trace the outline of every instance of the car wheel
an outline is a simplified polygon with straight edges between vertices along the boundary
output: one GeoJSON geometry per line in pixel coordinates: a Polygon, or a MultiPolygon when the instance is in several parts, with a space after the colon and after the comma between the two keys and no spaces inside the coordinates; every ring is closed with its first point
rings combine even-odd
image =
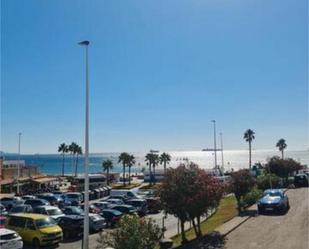
{"type": "Polygon", "coordinates": [[[40,248],[40,243],[39,239],[35,238],[32,240],[32,244],[34,248],[40,248]]]}

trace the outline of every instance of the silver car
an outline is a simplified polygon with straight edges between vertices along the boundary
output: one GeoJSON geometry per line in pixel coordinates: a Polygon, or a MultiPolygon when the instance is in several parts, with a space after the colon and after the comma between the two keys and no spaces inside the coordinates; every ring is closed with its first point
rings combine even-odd
{"type": "Polygon", "coordinates": [[[3,228],[1,228],[0,231],[0,245],[1,249],[22,249],[23,247],[23,243],[22,239],[15,231],[3,228]]]}

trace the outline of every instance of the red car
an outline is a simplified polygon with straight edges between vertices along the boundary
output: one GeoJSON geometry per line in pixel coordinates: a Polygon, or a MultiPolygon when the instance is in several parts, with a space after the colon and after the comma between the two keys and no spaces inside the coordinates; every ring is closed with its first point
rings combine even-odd
{"type": "Polygon", "coordinates": [[[0,217],[0,228],[5,228],[6,218],[7,217],[1,216],[0,217]]]}
{"type": "MultiPolygon", "coordinates": [[[[99,214],[101,211],[99,208],[92,204],[90,204],[89,207],[89,213],[99,214]]],[[[80,205],[81,209],[85,210],[84,209],[84,205],[80,205]]]]}

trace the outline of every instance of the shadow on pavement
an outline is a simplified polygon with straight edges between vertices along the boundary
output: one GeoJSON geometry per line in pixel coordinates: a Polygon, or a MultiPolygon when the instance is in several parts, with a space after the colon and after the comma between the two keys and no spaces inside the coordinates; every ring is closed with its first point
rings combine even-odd
{"type": "Polygon", "coordinates": [[[245,217],[249,216],[250,217],[254,217],[258,215],[258,214],[257,210],[246,210],[242,212],[239,216],[241,217],[245,217]]]}
{"type": "Polygon", "coordinates": [[[206,235],[199,239],[196,239],[188,243],[188,244],[177,247],[177,249],[223,249],[225,244],[225,240],[223,236],[219,233],[217,232],[213,232],[211,233],[206,235]]]}

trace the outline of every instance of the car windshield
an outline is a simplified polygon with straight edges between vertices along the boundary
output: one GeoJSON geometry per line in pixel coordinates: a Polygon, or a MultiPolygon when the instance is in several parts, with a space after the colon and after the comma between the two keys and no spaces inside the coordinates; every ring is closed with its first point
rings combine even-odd
{"type": "Polygon", "coordinates": [[[47,210],[48,215],[61,215],[62,213],[60,209],[57,208],[53,209],[47,210]]]}
{"type": "Polygon", "coordinates": [[[79,198],[79,195],[75,194],[67,194],[66,196],[69,198],[79,198]]]}
{"type": "Polygon", "coordinates": [[[282,197],[282,194],[279,192],[267,192],[267,194],[266,192],[264,196],[278,197],[282,197]]]}
{"type": "Polygon", "coordinates": [[[56,221],[53,219],[49,217],[45,218],[36,220],[35,221],[37,227],[40,228],[48,227],[56,225],[56,221]]]}
{"type": "Polygon", "coordinates": [[[24,211],[24,207],[22,206],[15,206],[17,207],[13,207],[11,211],[12,213],[15,212],[23,212],[24,211]]]}
{"type": "Polygon", "coordinates": [[[82,214],[83,212],[83,210],[77,207],[71,207],[70,209],[73,213],[82,214]]]}

